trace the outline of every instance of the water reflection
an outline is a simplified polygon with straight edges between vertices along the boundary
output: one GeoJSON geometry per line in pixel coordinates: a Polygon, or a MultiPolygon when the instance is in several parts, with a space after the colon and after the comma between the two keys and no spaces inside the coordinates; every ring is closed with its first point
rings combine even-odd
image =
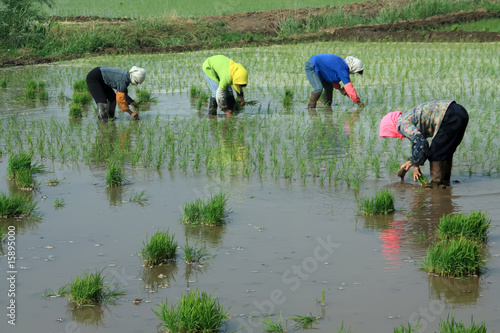
{"type": "Polygon", "coordinates": [[[106,188],[106,192],[109,202],[110,206],[121,206],[123,201],[123,195],[125,190],[124,190],[123,186],[111,186],[113,187],[108,187],[106,188]]]}
{"type": "Polygon", "coordinates": [[[428,275],[429,297],[432,300],[438,300],[454,308],[465,306],[476,305],[481,294],[485,283],[480,277],[474,277],[466,279],[462,279],[450,278],[432,275],[428,275]]]}
{"type": "Polygon", "coordinates": [[[178,267],[175,261],[172,261],[165,265],[154,267],[143,267],[141,278],[143,282],[142,288],[150,292],[157,292],[162,289],[168,288],[172,283],[176,281],[175,276],[178,271],[178,267]]]}
{"type": "Polygon", "coordinates": [[[106,309],[108,313],[112,313],[108,308],[104,306],[97,305],[95,306],[86,306],[75,309],[68,308],[67,311],[72,320],[78,323],[95,328],[98,328],[104,326],[104,321],[105,317],[104,310],[106,309]]]}
{"type": "Polygon", "coordinates": [[[206,245],[207,242],[213,245],[221,244],[223,237],[226,232],[226,227],[224,224],[219,226],[194,226],[185,224],[184,227],[184,232],[185,238],[197,240],[200,244],[202,246],[206,245]]]}

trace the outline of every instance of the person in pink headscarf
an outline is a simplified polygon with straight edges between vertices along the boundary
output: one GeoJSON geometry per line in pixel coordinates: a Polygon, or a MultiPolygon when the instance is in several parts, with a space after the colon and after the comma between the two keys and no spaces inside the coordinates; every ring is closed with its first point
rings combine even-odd
{"type": "Polygon", "coordinates": [[[400,166],[406,171],[412,166],[414,167],[413,178],[416,182],[421,175],[420,166],[424,164],[426,160],[430,161],[432,184],[449,186],[454,152],[462,140],[470,117],[464,107],[451,100],[439,100],[423,103],[404,113],[400,111],[394,111],[387,114],[381,119],[379,137],[408,138],[412,143],[412,154],[406,163],[400,166]],[[431,144],[428,143],[427,138],[432,138],[431,144]]]}

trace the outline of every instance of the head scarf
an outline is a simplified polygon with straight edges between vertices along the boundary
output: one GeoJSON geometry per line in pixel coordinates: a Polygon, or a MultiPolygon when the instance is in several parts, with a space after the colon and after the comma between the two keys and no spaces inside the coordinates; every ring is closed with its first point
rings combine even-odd
{"type": "Polygon", "coordinates": [[[345,59],[346,62],[349,68],[349,72],[350,74],[354,74],[360,72],[364,70],[364,66],[361,60],[351,56],[347,56],[345,59]]]}
{"type": "Polygon", "coordinates": [[[397,121],[400,116],[403,113],[400,111],[394,111],[385,115],[382,119],[380,123],[380,127],[379,136],[382,137],[390,137],[399,138],[402,140],[405,136],[401,134],[397,131],[397,121]]]}
{"type": "Polygon", "coordinates": [[[139,67],[134,66],[129,70],[131,82],[134,85],[140,84],[145,81],[146,72],[143,68],[139,68],[139,67]]]}
{"type": "Polygon", "coordinates": [[[236,93],[241,94],[240,84],[241,85],[246,85],[248,82],[248,73],[244,67],[240,64],[232,61],[230,63],[230,74],[232,78],[233,88],[238,92],[236,93]]]}

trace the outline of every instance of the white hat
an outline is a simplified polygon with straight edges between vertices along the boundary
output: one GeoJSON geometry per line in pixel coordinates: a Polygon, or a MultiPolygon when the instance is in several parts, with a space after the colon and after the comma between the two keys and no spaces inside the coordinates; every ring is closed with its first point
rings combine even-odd
{"type": "Polygon", "coordinates": [[[146,74],[146,72],[143,68],[139,68],[139,67],[134,66],[129,70],[131,82],[134,85],[140,84],[140,83],[144,82],[146,74]]]}
{"type": "Polygon", "coordinates": [[[354,57],[350,56],[346,56],[345,60],[349,68],[349,73],[351,74],[358,73],[362,74],[364,67],[363,63],[358,59],[354,57]]]}

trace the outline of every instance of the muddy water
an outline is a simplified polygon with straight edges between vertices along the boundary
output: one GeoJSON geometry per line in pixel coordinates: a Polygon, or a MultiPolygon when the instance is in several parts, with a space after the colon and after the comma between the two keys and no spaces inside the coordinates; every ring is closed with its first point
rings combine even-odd
{"type": "MultiPolygon", "coordinates": [[[[429,330],[450,313],[467,322],[473,314],[475,319],[486,320],[489,329],[500,330],[498,297],[500,253],[498,227],[491,231],[488,248],[487,272],[480,278],[453,280],[429,276],[417,266],[428,245],[419,235],[431,237],[442,213],[480,209],[489,212],[495,226],[500,223],[498,202],[500,179],[454,177],[462,182],[446,190],[421,190],[408,183],[367,181],[359,191],[368,194],[383,186],[395,191],[398,212],[389,217],[367,218],[356,215],[354,193],[348,190],[255,179],[216,179],[205,175],[187,176],[177,173],[134,172],[133,182],[114,193],[103,184],[104,170],[73,170],[56,165],[55,176],[66,179],[56,187],[41,186],[34,194],[43,217],[39,223],[1,220],[2,225],[17,225],[17,324],[14,330],[3,321],[2,326],[13,332],[154,332],[158,321],[150,308],[166,299],[172,302],[189,288],[213,292],[230,310],[229,332],[238,329],[259,332],[264,328],[258,319],[249,319],[250,314],[261,312],[281,313],[285,319],[293,315],[320,314],[324,318],[316,325],[322,333],[340,328],[342,322],[358,332],[388,332],[401,323],[415,320],[421,315],[429,330]],[[115,305],[71,311],[65,298],[42,299],[41,295],[46,288],[57,289],[78,275],[96,268],[105,270],[127,292],[115,305]],[[213,257],[202,267],[192,267],[183,263],[180,249],[177,264],[152,271],[143,270],[138,254],[141,240],[159,228],[175,233],[177,241],[183,247],[186,238],[206,244],[213,257]],[[221,189],[231,195],[228,204],[232,211],[226,226],[206,230],[186,227],[179,222],[181,205],[195,197],[215,193],[221,189]],[[132,191],[143,191],[152,196],[144,206],[127,201],[132,191]],[[55,198],[65,198],[65,207],[56,210],[53,206],[55,198]],[[324,308],[318,304],[322,291],[328,291],[324,308]],[[132,303],[137,297],[144,300],[139,306],[132,303]]],[[[3,280],[1,306],[6,307],[6,284],[3,280]]],[[[0,259],[2,275],[6,276],[6,256],[0,259]]],[[[5,179],[0,186],[0,191],[9,192],[9,183],[5,179]]],[[[0,174],[6,174],[6,160],[1,158],[0,174]]],[[[44,184],[44,179],[54,175],[44,174],[36,176],[44,184]]]]}
{"type": "MultiPolygon", "coordinates": [[[[40,221],[1,219],[0,226],[16,225],[17,243],[16,327],[10,326],[3,315],[1,332],[155,332],[158,321],[151,308],[165,300],[171,304],[188,289],[199,289],[216,295],[231,310],[228,331],[259,332],[265,329],[261,317],[251,318],[252,314],[265,313],[282,314],[283,318],[312,313],[323,318],[315,325],[319,332],[333,332],[343,325],[357,332],[389,332],[402,323],[420,321],[426,332],[435,332],[440,319],[451,314],[468,323],[472,314],[475,320],[485,320],[489,330],[500,331],[500,270],[500,208],[498,204],[500,179],[454,173],[453,179],[461,182],[450,188],[437,190],[421,189],[408,182],[400,185],[399,178],[367,178],[358,190],[332,185],[321,186],[309,179],[307,183],[267,177],[225,177],[162,170],[126,169],[124,174],[131,182],[119,189],[107,189],[104,183],[105,168],[41,161],[52,173],[36,175],[41,185],[32,195],[39,203],[40,221]],[[442,214],[476,210],[488,211],[494,226],[489,237],[486,271],[481,277],[464,280],[447,279],[431,276],[418,268],[442,214]],[[71,310],[65,297],[44,299],[40,295],[48,288],[57,289],[83,273],[104,268],[108,280],[118,283],[126,293],[115,305],[71,310]],[[214,257],[201,267],[183,264],[181,248],[175,264],[153,270],[144,270],[138,255],[143,239],[160,229],[169,229],[183,247],[187,236],[190,244],[205,244],[214,257]],[[208,196],[221,190],[230,195],[228,205],[232,211],[225,226],[214,228],[192,228],[179,223],[182,205],[197,197],[208,196]],[[398,212],[386,217],[368,218],[356,215],[356,195],[371,195],[384,186],[394,191],[398,212]],[[129,202],[130,195],[144,190],[150,198],[144,205],[129,202]],[[63,179],[60,185],[53,187],[44,184],[52,178],[63,179]],[[55,199],[64,199],[65,207],[54,208],[55,199]],[[326,292],[326,302],[323,307],[317,302],[326,292]],[[138,306],[132,301],[139,298],[143,300],[138,306]]],[[[52,89],[51,102],[30,104],[9,102],[9,96],[3,95],[0,116],[67,120],[67,104],[58,105],[54,102],[58,89],[52,89]]],[[[141,118],[189,117],[200,116],[185,90],[158,95],[158,103],[141,110],[141,118]]],[[[279,109],[277,100],[261,100],[261,106],[245,108],[244,114],[256,114],[279,109]]],[[[6,312],[8,282],[3,277],[0,283],[0,307],[6,312]]],[[[2,176],[0,183],[0,192],[12,194],[18,190],[2,176]]],[[[0,261],[0,275],[7,276],[7,258],[4,251],[0,261]]],[[[0,174],[5,176],[8,156],[0,156],[0,174]]],[[[96,122],[91,106],[81,122],[96,122]]],[[[355,125],[369,128],[370,119],[361,117],[355,125]]],[[[128,121],[128,115],[119,112],[117,122],[128,121]]],[[[298,103],[289,113],[298,112],[305,105],[298,103]]],[[[346,112],[347,105],[336,106],[336,112],[346,112]]],[[[66,86],[65,95],[72,95],[66,86]]],[[[44,71],[36,66],[32,71],[44,71]]]]}

